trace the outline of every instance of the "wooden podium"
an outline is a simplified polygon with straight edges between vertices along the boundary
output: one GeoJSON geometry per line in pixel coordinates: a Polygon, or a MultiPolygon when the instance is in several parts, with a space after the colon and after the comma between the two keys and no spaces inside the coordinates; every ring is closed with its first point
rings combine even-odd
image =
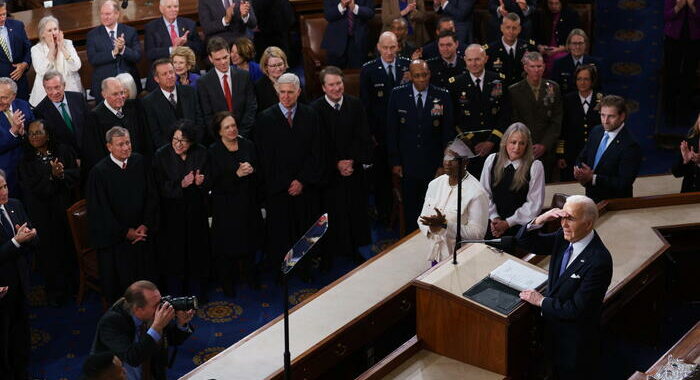
{"type": "Polygon", "coordinates": [[[515,379],[525,377],[527,373],[528,357],[532,347],[533,309],[530,305],[522,302],[508,315],[492,310],[463,296],[463,293],[487,276],[490,272],[509,259],[513,260],[540,272],[547,273],[540,268],[494,248],[481,244],[470,244],[459,250],[457,257],[458,264],[453,264],[451,258],[442,262],[413,281],[416,291],[417,335],[425,348],[438,354],[515,379]]]}

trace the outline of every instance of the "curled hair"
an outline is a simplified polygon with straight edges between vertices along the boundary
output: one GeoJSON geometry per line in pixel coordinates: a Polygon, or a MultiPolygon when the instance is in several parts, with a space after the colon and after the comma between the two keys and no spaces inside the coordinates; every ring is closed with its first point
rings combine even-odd
{"type": "Polygon", "coordinates": [[[190,69],[195,67],[196,63],[196,57],[194,51],[190,48],[186,46],[180,46],[175,48],[174,48],[170,56],[172,60],[172,58],[176,56],[180,56],[185,58],[186,62],[190,69]]]}
{"type": "Polygon", "coordinates": [[[178,119],[173,125],[169,134],[169,139],[172,140],[174,136],[175,132],[180,131],[184,139],[188,140],[192,147],[198,143],[198,134],[194,122],[188,119],[178,119]]]}

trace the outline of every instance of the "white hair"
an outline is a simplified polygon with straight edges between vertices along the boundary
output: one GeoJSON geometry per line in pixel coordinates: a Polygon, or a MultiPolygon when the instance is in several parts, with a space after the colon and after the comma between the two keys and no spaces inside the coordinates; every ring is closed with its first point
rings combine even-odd
{"type": "Polygon", "coordinates": [[[122,83],[125,89],[129,90],[129,99],[134,99],[138,96],[136,84],[133,77],[130,73],[121,73],[116,76],[117,80],[122,83]]]}
{"type": "Polygon", "coordinates": [[[42,18],[40,20],[38,24],[38,33],[40,37],[43,35],[46,28],[50,21],[55,23],[57,27],[59,27],[59,23],[58,19],[53,16],[49,15],[42,18]]]}
{"type": "Polygon", "coordinates": [[[285,73],[280,76],[275,84],[275,88],[278,89],[278,86],[284,84],[293,84],[296,89],[300,89],[300,81],[298,76],[292,73],[285,73]]]}
{"type": "Polygon", "coordinates": [[[582,208],[583,214],[587,221],[591,221],[594,225],[599,217],[598,209],[596,203],[590,198],[586,196],[582,195],[572,195],[568,197],[567,196],[565,204],[580,205],[582,208]]]}
{"type": "Polygon", "coordinates": [[[8,77],[0,77],[0,85],[8,85],[13,94],[16,94],[17,92],[17,85],[15,81],[8,77]]]}

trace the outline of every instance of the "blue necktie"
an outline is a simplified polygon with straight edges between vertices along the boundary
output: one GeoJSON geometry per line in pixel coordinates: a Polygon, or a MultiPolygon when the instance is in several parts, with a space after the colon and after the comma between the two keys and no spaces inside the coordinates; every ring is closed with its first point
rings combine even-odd
{"type": "Polygon", "coordinates": [[[594,169],[596,168],[600,160],[606,149],[609,136],[607,132],[604,132],[604,135],[599,145],[595,158],[593,168],[594,169]]]}
{"type": "Polygon", "coordinates": [[[573,251],[573,246],[574,245],[570,244],[569,245],[565,251],[564,251],[560,268],[559,272],[559,276],[561,276],[566,269],[571,255],[573,251]]]}

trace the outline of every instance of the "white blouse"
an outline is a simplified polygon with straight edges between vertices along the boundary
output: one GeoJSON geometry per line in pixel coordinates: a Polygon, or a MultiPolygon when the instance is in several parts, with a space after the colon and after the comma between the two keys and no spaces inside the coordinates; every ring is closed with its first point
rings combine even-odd
{"type": "MultiPolygon", "coordinates": [[[[437,233],[432,233],[429,226],[424,225],[418,221],[419,228],[422,234],[427,237],[431,244],[430,250],[427,259],[429,261],[440,261],[450,256],[454,250],[456,235],[457,213],[457,186],[449,186],[449,176],[445,174],[431,181],[428,186],[422,211],[420,216],[431,216],[436,214],[435,208],[445,215],[447,223],[447,229],[442,229],[437,233]]],[[[487,230],[488,220],[488,198],[477,179],[468,174],[462,181],[461,226],[461,239],[483,239],[487,230]]]]}
{"type": "MultiPolygon", "coordinates": [[[[486,158],[482,171],[480,179],[482,185],[488,197],[489,205],[489,219],[493,221],[496,217],[507,221],[510,227],[517,225],[524,225],[537,217],[541,212],[544,203],[545,191],[545,186],[544,171],[542,163],[538,160],[533,161],[530,170],[530,177],[528,193],[524,204],[516,210],[514,214],[509,216],[500,216],[495,205],[491,188],[491,170],[496,161],[497,153],[492,153],[486,158]]],[[[512,164],[516,170],[521,165],[521,159],[514,161],[510,161],[505,165],[512,164]]]]}
{"type": "Polygon", "coordinates": [[[38,43],[31,48],[31,54],[32,64],[36,74],[29,101],[32,106],[38,105],[46,95],[43,85],[43,77],[46,72],[54,69],[63,75],[66,85],[65,91],[73,91],[83,93],[83,89],[79,72],[81,66],[81,62],[77,52],[71,40],[64,39],[64,45],[70,56],[64,57],[63,50],[59,50],[55,62],[48,59],[49,48],[43,41],[38,43]]]}

